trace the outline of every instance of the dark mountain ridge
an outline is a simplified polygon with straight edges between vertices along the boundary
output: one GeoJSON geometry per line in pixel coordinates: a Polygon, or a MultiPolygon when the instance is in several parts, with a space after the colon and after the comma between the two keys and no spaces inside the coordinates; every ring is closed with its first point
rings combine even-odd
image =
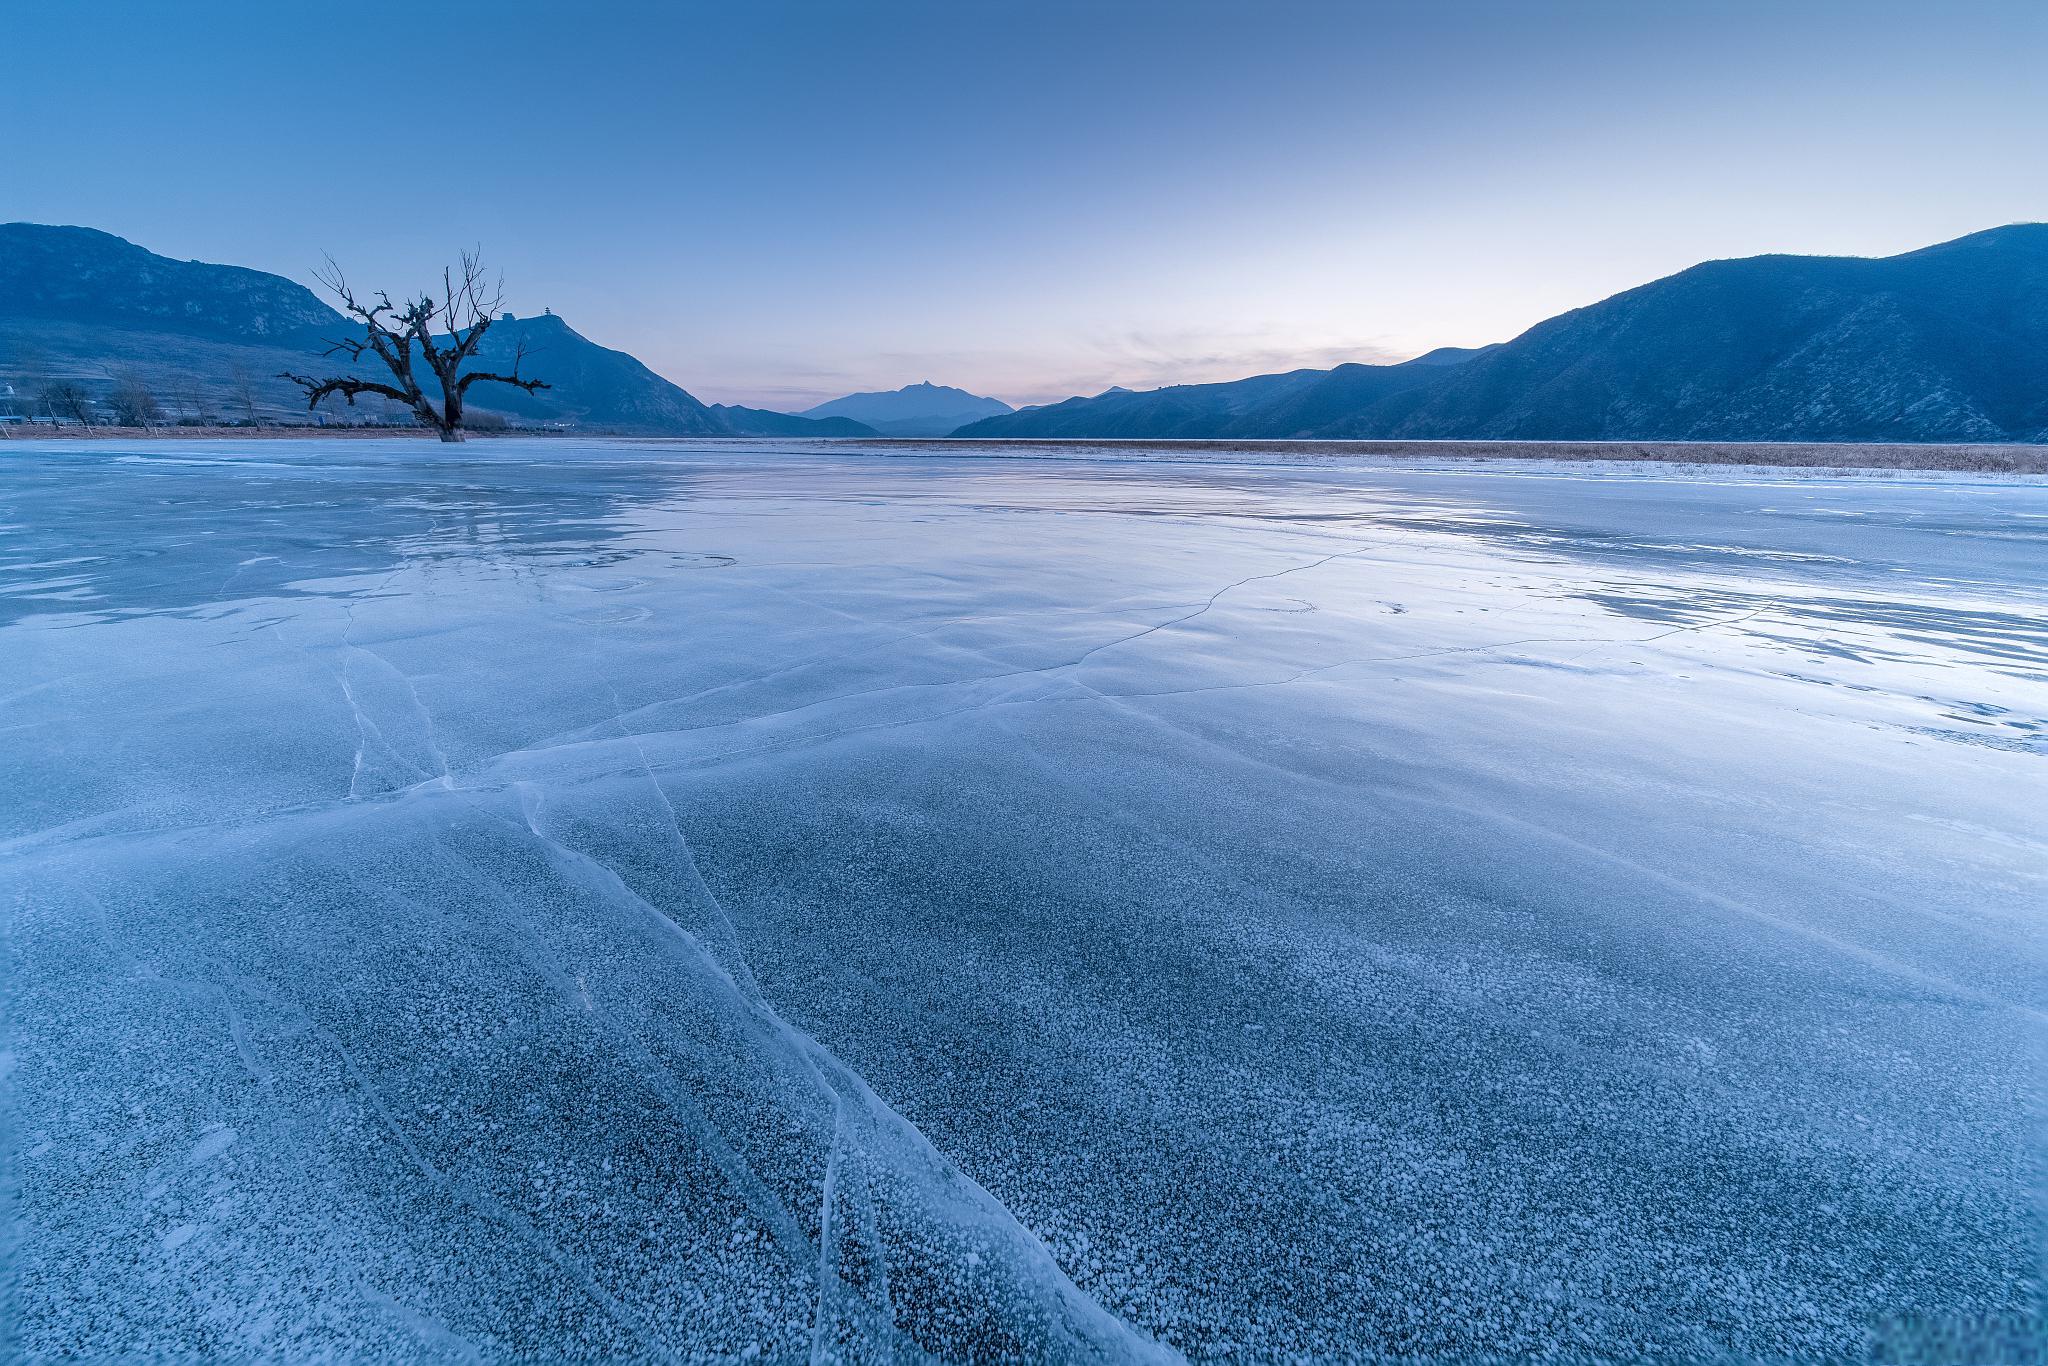
{"type": "Polygon", "coordinates": [[[0,223],[0,315],[240,340],[290,337],[337,325],[339,316],[308,289],[284,278],[252,269],[165,258],[114,235],[89,228],[0,223]]]}
{"type": "MultiPolygon", "coordinates": [[[[304,397],[277,372],[346,373],[350,368],[322,355],[326,338],[349,335],[355,326],[302,285],[258,270],[167,259],[110,234],[82,227],[0,223],[0,382],[29,395],[50,379],[74,379],[96,394],[122,379],[143,383],[170,414],[217,420],[307,421],[304,397]]],[[[500,385],[471,389],[469,407],[485,423],[495,418],[549,429],[653,435],[873,435],[855,423],[820,424],[745,408],[712,409],[626,353],[595,344],[553,314],[500,318],[487,332],[477,358],[482,368],[505,369],[523,340],[529,349],[525,373],[547,379],[550,388],[532,396],[500,385]]],[[[366,398],[354,411],[334,399],[321,409],[329,420],[406,419],[397,406],[366,398]]],[[[420,377],[431,395],[436,390],[423,366],[420,377]]]]}
{"type": "Polygon", "coordinates": [[[1247,438],[1810,441],[2039,441],[2048,438],[2048,224],[2018,224],[1887,258],[1766,256],[1706,263],[1542,322],[1509,342],[1461,353],[1451,347],[1398,365],[1358,365],[1075,400],[972,423],[954,433],[962,437],[1247,438]]]}
{"type": "Polygon", "coordinates": [[[881,435],[876,429],[844,417],[810,418],[737,405],[712,404],[709,409],[737,435],[856,438],[881,435]]]}

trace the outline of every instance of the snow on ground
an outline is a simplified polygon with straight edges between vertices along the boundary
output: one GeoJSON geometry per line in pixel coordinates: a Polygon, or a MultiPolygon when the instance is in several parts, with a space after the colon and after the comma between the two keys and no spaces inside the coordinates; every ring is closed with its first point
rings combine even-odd
{"type": "Polygon", "coordinates": [[[1411,462],[929,456],[740,444],[279,442],[0,446],[0,884],[5,916],[7,1271],[0,1355],[938,1359],[1854,1357],[1916,1339],[2038,1331],[2048,760],[2048,487],[2021,481],[1411,462]]]}

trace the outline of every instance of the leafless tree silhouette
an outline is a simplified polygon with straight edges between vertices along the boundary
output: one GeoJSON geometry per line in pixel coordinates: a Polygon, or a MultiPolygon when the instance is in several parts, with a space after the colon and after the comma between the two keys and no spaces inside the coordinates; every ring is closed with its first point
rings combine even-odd
{"type": "Polygon", "coordinates": [[[109,399],[117,425],[151,427],[162,420],[162,407],[153,391],[141,377],[133,374],[120,375],[109,399]]]}
{"type": "Polygon", "coordinates": [[[230,366],[230,387],[236,406],[240,408],[245,425],[253,427],[259,422],[253,381],[248,368],[238,361],[230,366]]]}
{"type": "Polygon", "coordinates": [[[372,394],[402,404],[446,443],[463,440],[463,405],[469,388],[478,383],[505,383],[530,393],[551,387],[545,382],[520,376],[526,346],[519,344],[509,374],[461,370],[476,352],[502,302],[502,281],[488,283],[479,255],[465,252],[457,270],[445,270],[441,297],[426,293],[399,306],[384,292],[359,300],[331,257],[316,278],[339,299],[346,314],[364,326],[364,337],[331,340],[324,354],[359,362],[367,354],[376,356],[396,382],[388,383],[350,375],[323,378],[284,372],[280,375],[308,393],[310,411],[331,395],[341,394],[352,407],[359,395],[372,394]],[[415,363],[423,361],[440,389],[438,405],[415,376],[415,363]]]}
{"type": "Polygon", "coordinates": [[[60,380],[44,384],[39,397],[51,419],[69,417],[80,425],[88,427],[92,426],[91,398],[84,386],[72,380],[60,380]]]}

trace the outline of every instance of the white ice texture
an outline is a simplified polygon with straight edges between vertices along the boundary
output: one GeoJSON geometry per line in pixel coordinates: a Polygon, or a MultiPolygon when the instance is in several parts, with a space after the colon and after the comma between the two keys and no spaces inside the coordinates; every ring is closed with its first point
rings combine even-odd
{"type": "Polygon", "coordinates": [[[965,457],[785,444],[285,441],[0,444],[0,906],[5,922],[5,1357],[907,1360],[1852,1358],[1933,1325],[2039,1327],[2048,756],[2048,487],[2011,480],[1615,466],[1016,453],[965,457]]]}

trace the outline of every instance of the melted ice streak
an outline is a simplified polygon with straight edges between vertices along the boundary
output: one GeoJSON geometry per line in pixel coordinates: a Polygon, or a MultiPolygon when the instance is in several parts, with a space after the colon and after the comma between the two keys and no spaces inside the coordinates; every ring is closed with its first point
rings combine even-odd
{"type": "Polygon", "coordinates": [[[929,459],[595,443],[480,443],[456,465],[417,443],[270,443],[93,464],[74,449],[9,448],[0,484],[22,551],[0,564],[0,889],[6,893],[4,1355],[1124,1361],[1191,1355],[1849,1355],[1884,1312],[2024,1313],[2032,1224],[2024,1075],[2044,1020],[2039,928],[2048,665],[2034,487],[1612,472],[929,459]]]}

